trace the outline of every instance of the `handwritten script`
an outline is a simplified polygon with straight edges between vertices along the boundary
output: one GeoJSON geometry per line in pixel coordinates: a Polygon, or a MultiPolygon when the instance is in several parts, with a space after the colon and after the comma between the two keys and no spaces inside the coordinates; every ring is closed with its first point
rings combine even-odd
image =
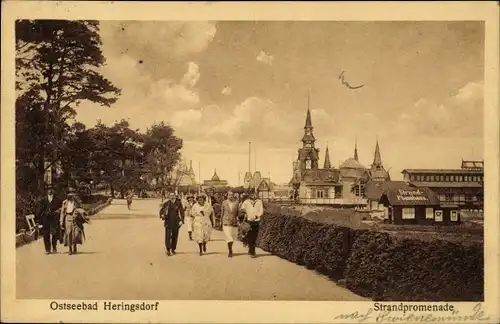
{"type": "Polygon", "coordinates": [[[358,89],[363,87],[364,85],[365,84],[358,86],[352,86],[346,81],[345,80],[344,75],[344,71],[342,71],[338,78],[341,80],[342,84],[346,86],[347,88],[352,89],[358,89]]]}
{"type": "MultiPolygon", "coordinates": [[[[371,324],[372,322],[379,323],[452,323],[465,322],[478,323],[484,321],[488,321],[490,318],[483,313],[482,304],[479,303],[475,305],[471,314],[462,314],[452,306],[448,308],[449,314],[437,315],[433,312],[426,311],[412,312],[408,312],[404,309],[402,311],[394,311],[390,310],[391,306],[397,306],[395,305],[381,305],[377,302],[374,307],[369,309],[365,312],[361,312],[357,311],[336,316],[334,319],[345,323],[346,321],[360,323],[366,322],[371,324]]],[[[418,309],[422,308],[426,309],[426,305],[403,305],[404,308],[407,306],[414,306],[409,309],[418,309]]]]}

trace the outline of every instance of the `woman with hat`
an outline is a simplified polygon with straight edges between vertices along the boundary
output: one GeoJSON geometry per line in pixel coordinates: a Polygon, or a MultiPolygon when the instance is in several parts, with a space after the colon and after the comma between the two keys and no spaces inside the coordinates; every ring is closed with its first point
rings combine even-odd
{"type": "Polygon", "coordinates": [[[200,257],[206,250],[206,245],[210,238],[212,228],[210,219],[213,214],[213,210],[212,206],[205,201],[207,200],[206,195],[202,193],[197,198],[197,203],[194,204],[190,212],[193,224],[193,238],[198,244],[200,257]]]}
{"type": "Polygon", "coordinates": [[[60,216],[60,225],[63,230],[64,240],[64,246],[68,246],[70,255],[77,253],[77,245],[83,243],[84,233],[83,224],[88,222],[88,219],[85,215],[85,211],[80,206],[80,202],[75,198],[75,189],[70,188],[67,195],[67,199],[63,201],[60,216]]]}
{"type": "Polygon", "coordinates": [[[186,223],[188,231],[189,238],[190,242],[192,240],[193,224],[193,219],[191,216],[191,211],[193,206],[195,202],[194,195],[189,194],[186,198],[186,202],[184,205],[185,210],[184,217],[184,222],[186,223]]]}

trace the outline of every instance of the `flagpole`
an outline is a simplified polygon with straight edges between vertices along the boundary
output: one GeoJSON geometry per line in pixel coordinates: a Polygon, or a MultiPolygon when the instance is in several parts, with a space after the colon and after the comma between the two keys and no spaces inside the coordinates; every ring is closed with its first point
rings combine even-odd
{"type": "Polygon", "coordinates": [[[249,161],[248,159],[249,163],[249,172],[251,175],[251,141],[249,141],[249,161]]]}

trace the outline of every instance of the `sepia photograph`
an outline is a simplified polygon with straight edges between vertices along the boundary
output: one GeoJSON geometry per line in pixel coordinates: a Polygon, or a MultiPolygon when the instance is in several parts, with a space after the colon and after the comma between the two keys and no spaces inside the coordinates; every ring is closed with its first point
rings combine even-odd
{"type": "MultiPolygon", "coordinates": [[[[45,301],[43,308],[56,321],[59,311],[122,311],[129,314],[160,311],[163,301],[362,302],[370,304],[370,311],[350,309],[331,317],[331,322],[390,321],[389,313],[406,310],[399,322],[424,321],[410,312],[427,312],[436,321],[489,323],[499,314],[484,314],[487,256],[498,253],[498,241],[486,250],[488,217],[498,219],[498,210],[488,202],[499,200],[485,183],[498,182],[498,159],[498,140],[485,139],[486,129],[498,129],[498,112],[486,111],[486,23],[484,19],[440,20],[367,20],[227,19],[120,19],[118,14],[109,19],[18,18],[12,20],[12,96],[7,107],[2,100],[2,111],[11,110],[12,172],[12,192],[12,209],[7,216],[15,227],[1,229],[15,236],[12,248],[14,300],[45,301]],[[455,311],[452,304],[468,303],[471,314],[455,311]],[[369,312],[386,314],[368,320],[369,312]]],[[[498,286],[498,276],[486,279],[498,286]]]]}

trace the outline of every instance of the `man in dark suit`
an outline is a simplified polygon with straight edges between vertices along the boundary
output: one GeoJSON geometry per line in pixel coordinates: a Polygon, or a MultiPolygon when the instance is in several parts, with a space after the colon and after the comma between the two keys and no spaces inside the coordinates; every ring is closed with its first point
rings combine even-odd
{"type": "Polygon", "coordinates": [[[54,192],[52,188],[47,189],[47,194],[41,202],[40,207],[37,213],[36,218],[37,223],[42,226],[42,230],[44,243],[46,254],[51,254],[51,246],[52,248],[52,253],[57,253],[57,243],[61,230],[59,224],[59,211],[61,207],[61,200],[54,196],[54,192]]]}
{"type": "Polygon", "coordinates": [[[162,208],[161,217],[164,221],[165,231],[165,244],[168,256],[176,253],[175,251],[177,246],[178,236],[180,226],[183,224],[184,216],[184,210],[181,201],[177,199],[174,193],[170,193],[167,201],[163,204],[162,208]]]}

